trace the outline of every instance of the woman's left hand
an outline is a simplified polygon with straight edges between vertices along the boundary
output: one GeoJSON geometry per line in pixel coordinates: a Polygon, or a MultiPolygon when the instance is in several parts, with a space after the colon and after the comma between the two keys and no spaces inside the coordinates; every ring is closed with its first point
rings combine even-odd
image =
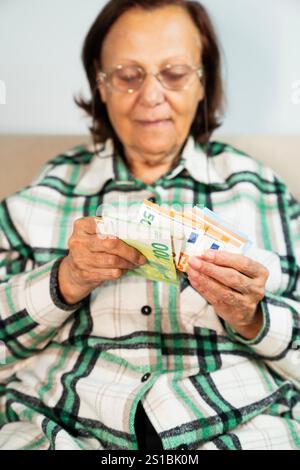
{"type": "Polygon", "coordinates": [[[214,308],[217,315],[227,323],[239,334],[247,339],[252,339],[256,337],[262,327],[263,321],[263,316],[259,304],[265,294],[265,286],[270,272],[261,264],[241,254],[235,254],[223,251],[213,250],[208,250],[200,257],[192,257],[189,262],[189,267],[187,271],[190,283],[214,308]]]}

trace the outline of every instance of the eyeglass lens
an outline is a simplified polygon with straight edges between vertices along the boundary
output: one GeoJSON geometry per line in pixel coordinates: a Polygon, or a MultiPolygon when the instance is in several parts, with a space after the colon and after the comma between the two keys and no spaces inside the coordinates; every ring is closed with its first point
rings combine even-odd
{"type": "MultiPolygon", "coordinates": [[[[115,88],[121,91],[127,91],[130,89],[136,90],[140,88],[146,76],[146,72],[138,66],[125,66],[115,70],[110,74],[110,82],[113,88],[115,88]]],[[[157,75],[163,86],[170,89],[183,89],[187,84],[193,71],[188,65],[174,65],[170,67],[162,69],[157,75]]]]}

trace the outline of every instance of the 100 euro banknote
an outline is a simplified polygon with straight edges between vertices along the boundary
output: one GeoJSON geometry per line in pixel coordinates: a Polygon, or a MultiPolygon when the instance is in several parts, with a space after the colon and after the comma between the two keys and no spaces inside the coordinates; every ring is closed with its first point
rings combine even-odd
{"type": "Polygon", "coordinates": [[[144,265],[128,271],[128,275],[140,275],[152,280],[177,284],[177,274],[173,259],[172,244],[171,237],[169,232],[159,227],[146,226],[133,221],[123,220],[119,218],[115,218],[106,214],[104,217],[96,217],[96,222],[99,235],[113,235],[119,238],[142,253],[146,258],[148,262],[144,265]]]}

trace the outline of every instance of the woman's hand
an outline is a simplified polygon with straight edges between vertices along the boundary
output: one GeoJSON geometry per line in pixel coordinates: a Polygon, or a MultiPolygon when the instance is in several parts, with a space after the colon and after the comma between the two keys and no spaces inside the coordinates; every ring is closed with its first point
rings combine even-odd
{"type": "Polygon", "coordinates": [[[74,304],[80,301],[104,281],[119,279],[128,269],[132,269],[147,262],[146,258],[137,250],[129,246],[121,240],[116,237],[108,236],[98,236],[95,218],[91,217],[87,217],[76,220],[74,224],[73,231],[68,243],[69,253],[62,261],[59,268],[58,277],[58,286],[61,294],[66,302],[70,304],[74,304]]]}
{"type": "Polygon", "coordinates": [[[263,322],[263,318],[262,313],[258,304],[263,298],[265,294],[265,285],[269,275],[269,271],[261,264],[243,255],[230,253],[225,251],[207,250],[203,256],[199,257],[192,257],[189,262],[188,276],[191,284],[214,308],[218,316],[228,323],[236,332],[247,339],[252,339],[256,337],[262,326],[263,322]]]}

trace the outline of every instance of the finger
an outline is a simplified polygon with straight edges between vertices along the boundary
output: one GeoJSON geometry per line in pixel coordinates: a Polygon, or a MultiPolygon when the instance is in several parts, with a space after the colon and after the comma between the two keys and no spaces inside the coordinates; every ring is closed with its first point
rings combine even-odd
{"type": "Polygon", "coordinates": [[[99,283],[108,280],[116,280],[123,276],[127,271],[126,269],[104,269],[106,268],[102,269],[86,270],[82,271],[82,275],[83,279],[87,282],[93,283],[97,285],[99,283]]]}
{"type": "Polygon", "coordinates": [[[254,287],[255,281],[247,276],[232,268],[225,267],[206,262],[199,257],[192,257],[189,261],[189,265],[191,268],[216,280],[221,284],[226,286],[234,290],[243,294],[247,294],[251,293],[254,287]]]}
{"type": "Polygon", "coordinates": [[[107,253],[116,255],[128,261],[133,264],[137,265],[146,264],[147,260],[139,251],[132,247],[128,245],[123,241],[118,238],[108,238],[110,237],[100,239],[97,235],[92,235],[94,236],[90,236],[90,251],[93,253],[105,252],[107,253]]]}
{"type": "Polygon", "coordinates": [[[259,263],[241,254],[237,254],[229,252],[222,250],[206,250],[204,254],[200,257],[204,260],[215,264],[221,266],[228,267],[232,268],[249,277],[253,278],[261,276],[264,277],[267,271],[265,267],[259,263]]]}
{"type": "Polygon", "coordinates": [[[103,252],[104,253],[93,253],[92,256],[89,256],[88,263],[91,268],[97,268],[102,269],[106,268],[117,269],[133,269],[137,267],[137,265],[130,262],[116,255],[103,252]]]}
{"type": "Polygon", "coordinates": [[[207,302],[213,305],[217,302],[217,294],[219,287],[217,282],[202,275],[192,269],[189,269],[188,274],[189,281],[192,287],[201,295],[205,298],[207,302]]]}
{"type": "Polygon", "coordinates": [[[74,231],[79,235],[83,235],[87,234],[92,235],[97,233],[97,228],[96,224],[95,217],[83,217],[76,220],[75,219],[74,226],[74,231]]]}
{"type": "Polygon", "coordinates": [[[189,279],[191,284],[210,304],[214,305],[218,305],[223,304],[229,306],[241,306],[243,302],[243,296],[239,293],[221,284],[217,281],[203,274],[199,274],[198,272],[191,269],[189,273],[189,279]]]}

